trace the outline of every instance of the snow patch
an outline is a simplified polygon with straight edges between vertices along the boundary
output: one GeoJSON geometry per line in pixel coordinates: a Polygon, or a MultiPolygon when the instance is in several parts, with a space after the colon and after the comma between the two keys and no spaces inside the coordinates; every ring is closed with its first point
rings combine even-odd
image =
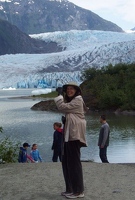
{"type": "Polygon", "coordinates": [[[52,92],[52,89],[48,88],[44,89],[40,89],[34,90],[30,93],[33,95],[36,95],[47,94],[52,92]]]}

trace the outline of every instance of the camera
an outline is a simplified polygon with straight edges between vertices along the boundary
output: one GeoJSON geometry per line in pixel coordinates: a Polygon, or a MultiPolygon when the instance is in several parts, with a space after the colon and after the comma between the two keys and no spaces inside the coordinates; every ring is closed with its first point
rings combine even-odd
{"type": "Polygon", "coordinates": [[[63,95],[63,87],[60,87],[56,88],[57,93],[58,91],[58,96],[61,95],[63,95]]]}
{"type": "Polygon", "coordinates": [[[62,116],[61,119],[62,122],[65,126],[66,121],[66,117],[64,116],[62,116]]]}

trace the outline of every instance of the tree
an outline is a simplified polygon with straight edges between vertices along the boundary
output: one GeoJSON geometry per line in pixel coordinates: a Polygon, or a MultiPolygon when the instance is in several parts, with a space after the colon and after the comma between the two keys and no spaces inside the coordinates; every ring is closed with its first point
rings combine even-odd
{"type": "MultiPolygon", "coordinates": [[[[9,163],[17,162],[18,155],[18,151],[20,143],[19,142],[14,144],[9,137],[5,136],[0,143],[0,158],[1,160],[7,162],[7,163],[11,162],[9,163]]],[[[0,132],[3,133],[3,129],[4,128],[0,127],[0,132]]]]}
{"type": "Polygon", "coordinates": [[[103,67],[100,69],[94,68],[90,68],[82,72],[82,80],[84,81],[82,85],[81,86],[83,89],[84,99],[88,99],[89,97],[88,104],[86,105],[90,106],[89,103],[95,106],[94,109],[118,109],[118,108],[122,110],[135,110],[135,101],[134,103],[135,95],[135,63],[129,64],[125,64],[121,63],[114,66],[110,65],[103,67]],[[92,97],[94,101],[94,105],[93,103],[91,97],[92,97]]]}

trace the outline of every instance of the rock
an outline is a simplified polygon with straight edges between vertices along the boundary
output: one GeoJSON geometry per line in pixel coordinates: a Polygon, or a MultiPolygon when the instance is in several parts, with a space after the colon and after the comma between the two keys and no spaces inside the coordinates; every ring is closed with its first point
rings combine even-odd
{"type": "Polygon", "coordinates": [[[38,110],[43,111],[58,111],[58,110],[54,102],[54,100],[48,100],[44,101],[40,101],[39,103],[34,104],[31,108],[33,110],[37,110],[40,111],[38,110]]]}

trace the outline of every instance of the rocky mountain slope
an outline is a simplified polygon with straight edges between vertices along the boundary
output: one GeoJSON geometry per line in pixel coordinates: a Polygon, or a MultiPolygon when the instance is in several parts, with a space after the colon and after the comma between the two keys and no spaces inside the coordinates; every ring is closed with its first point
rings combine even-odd
{"type": "Polygon", "coordinates": [[[122,32],[122,29],[115,24],[100,17],[94,13],[88,10],[81,8],[66,0],[14,0],[10,0],[6,1],[0,0],[0,18],[6,20],[15,25],[22,31],[28,34],[29,34],[58,31],[81,30],[100,30],[109,31],[122,32]]]}
{"type": "Polygon", "coordinates": [[[32,38],[26,34],[20,31],[16,26],[12,25],[8,22],[3,20],[0,20],[0,55],[8,54],[25,53],[30,53],[28,54],[35,53],[48,53],[61,51],[63,49],[59,46],[58,46],[56,42],[47,42],[37,39],[32,38]]]}

